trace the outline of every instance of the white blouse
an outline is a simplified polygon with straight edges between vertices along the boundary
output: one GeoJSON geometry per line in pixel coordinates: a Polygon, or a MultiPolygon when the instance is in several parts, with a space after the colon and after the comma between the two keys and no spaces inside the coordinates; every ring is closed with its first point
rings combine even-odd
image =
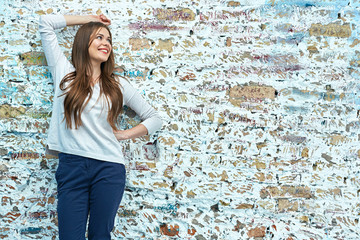
{"type": "MultiPolygon", "coordinates": [[[[116,138],[110,125],[107,121],[108,106],[104,98],[99,98],[100,92],[100,88],[99,84],[95,84],[93,88],[93,93],[91,98],[81,114],[82,125],[77,129],[74,128],[74,123],[72,129],[67,128],[64,118],[64,109],[63,102],[65,96],[59,96],[63,93],[59,87],[60,82],[66,74],[75,70],[62,51],[58,43],[57,36],[53,30],[66,27],[66,22],[64,16],[60,15],[46,15],[40,17],[39,29],[46,58],[51,71],[54,83],[54,97],[53,108],[47,142],[48,149],[54,151],[68,153],[111,162],[115,162],[124,164],[124,159],[120,144],[116,138]]],[[[147,128],[149,135],[160,129],[162,125],[162,121],[158,113],[145,101],[137,90],[127,81],[120,78],[120,83],[123,96],[123,104],[128,106],[135,111],[142,121],[141,123],[147,128]]]]}

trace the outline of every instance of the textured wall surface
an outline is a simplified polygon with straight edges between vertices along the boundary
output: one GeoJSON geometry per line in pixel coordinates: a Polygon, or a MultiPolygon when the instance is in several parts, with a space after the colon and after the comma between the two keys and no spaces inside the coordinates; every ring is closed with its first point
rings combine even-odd
{"type": "MultiPolygon", "coordinates": [[[[359,221],[360,211],[360,126],[358,109],[360,105],[360,1],[314,0],[305,1],[263,0],[120,0],[28,0],[16,1],[0,0],[0,235],[0,239],[57,239],[56,196],[56,183],[54,177],[58,160],[44,154],[46,136],[52,109],[52,80],[45,61],[38,31],[38,16],[46,14],[105,14],[111,19],[118,74],[127,76],[145,97],[160,113],[165,123],[161,131],[152,136],[122,143],[127,162],[127,188],[119,210],[113,235],[114,239],[285,239],[360,239],[359,221]]],[[[76,26],[57,31],[58,38],[65,53],[69,56],[76,26]]],[[[121,128],[127,128],[139,124],[139,119],[131,109],[126,109],[121,128]]]]}

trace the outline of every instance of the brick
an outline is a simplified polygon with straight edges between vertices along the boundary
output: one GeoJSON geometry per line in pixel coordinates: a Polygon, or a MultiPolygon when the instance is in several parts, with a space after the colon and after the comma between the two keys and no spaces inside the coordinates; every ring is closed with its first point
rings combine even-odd
{"type": "Polygon", "coordinates": [[[195,230],[197,229],[191,228],[192,229],[189,228],[187,233],[189,234],[187,235],[194,236],[195,235],[197,231],[195,230]]]}
{"type": "Polygon", "coordinates": [[[261,237],[265,237],[265,233],[266,227],[264,226],[259,226],[261,227],[257,227],[250,229],[247,233],[248,237],[252,238],[261,237]]]}
{"type": "Polygon", "coordinates": [[[42,211],[40,212],[31,212],[28,214],[29,218],[34,219],[44,219],[48,218],[48,214],[46,212],[42,211]]]}
{"type": "Polygon", "coordinates": [[[172,225],[162,224],[164,225],[160,225],[160,230],[163,235],[168,236],[172,236],[170,237],[177,236],[179,233],[179,226],[175,224],[176,225],[172,225]]]}
{"type": "Polygon", "coordinates": [[[23,229],[20,230],[20,233],[24,235],[27,234],[36,234],[41,232],[42,230],[42,228],[30,227],[23,229]]]}
{"type": "Polygon", "coordinates": [[[120,209],[117,214],[118,216],[123,217],[134,217],[138,216],[138,213],[134,210],[132,210],[120,209]]]}
{"type": "Polygon", "coordinates": [[[26,152],[12,152],[10,153],[11,159],[16,160],[23,160],[38,159],[40,156],[40,154],[36,152],[32,152],[28,151],[26,152]]]}
{"type": "Polygon", "coordinates": [[[6,213],[4,216],[3,214],[2,221],[3,221],[7,223],[10,223],[14,221],[22,215],[18,212],[10,212],[6,213]]]}
{"type": "Polygon", "coordinates": [[[19,107],[14,107],[7,104],[2,104],[4,105],[0,105],[0,117],[3,118],[16,118],[22,115],[26,112],[27,109],[21,106],[19,107]]]}
{"type": "Polygon", "coordinates": [[[3,239],[7,239],[9,238],[9,234],[11,234],[10,228],[4,227],[0,227],[0,238],[3,239]]]}
{"type": "Polygon", "coordinates": [[[351,25],[347,24],[342,25],[331,23],[326,25],[320,24],[312,24],[309,30],[310,36],[325,36],[334,37],[349,38],[351,35],[351,31],[350,26],[351,25]]]}
{"type": "Polygon", "coordinates": [[[227,47],[231,47],[232,43],[231,42],[232,40],[229,36],[226,40],[226,45],[227,47]]]}
{"type": "Polygon", "coordinates": [[[309,157],[309,149],[308,148],[304,148],[301,153],[301,156],[305,158],[309,157]]]}
{"type": "Polygon", "coordinates": [[[247,101],[245,100],[251,101],[255,99],[260,99],[262,100],[266,98],[273,99],[271,100],[275,99],[275,90],[273,87],[267,86],[235,86],[230,88],[229,93],[230,101],[233,100],[238,100],[247,101]]]}
{"type": "Polygon", "coordinates": [[[146,20],[144,21],[139,21],[135,23],[131,23],[128,25],[129,29],[134,30],[150,31],[174,31],[181,30],[182,28],[182,27],[167,25],[169,24],[162,24],[158,22],[146,20]]]}
{"type": "Polygon", "coordinates": [[[253,209],[254,207],[254,205],[252,204],[240,204],[235,208],[238,209],[253,209]]]}
{"type": "Polygon", "coordinates": [[[329,197],[336,198],[341,196],[342,194],[342,192],[340,188],[334,188],[332,189],[317,189],[315,193],[316,194],[316,198],[322,199],[323,198],[329,197]]]}
{"type": "Polygon", "coordinates": [[[46,66],[47,64],[45,56],[43,52],[27,52],[21,54],[20,57],[21,60],[24,65],[37,65],[46,66]]]}
{"type": "Polygon", "coordinates": [[[313,193],[311,191],[309,187],[297,186],[282,186],[280,187],[267,187],[261,190],[264,194],[260,197],[262,198],[266,198],[268,196],[275,198],[291,197],[298,198],[311,198],[313,197],[313,193]]]}
{"type": "Polygon", "coordinates": [[[280,137],[282,140],[296,143],[301,143],[305,141],[306,141],[306,137],[299,136],[293,135],[287,135],[280,137]]]}
{"type": "Polygon", "coordinates": [[[251,165],[251,166],[255,166],[257,170],[266,169],[266,163],[262,162],[264,161],[255,160],[251,165]]]}
{"type": "Polygon", "coordinates": [[[338,145],[348,141],[348,140],[345,136],[336,134],[337,135],[331,135],[329,140],[329,144],[334,145],[338,145]]]}
{"type": "MultiPolygon", "coordinates": [[[[256,17],[252,15],[253,13],[253,11],[240,11],[222,10],[224,11],[219,10],[215,10],[213,11],[204,11],[200,12],[200,21],[208,21],[211,23],[212,20],[222,20],[231,19],[242,20],[246,19],[249,21],[255,21],[256,17]]],[[[234,3],[235,5],[237,4],[235,3],[234,3]]]]}
{"type": "MultiPolygon", "coordinates": [[[[260,200],[258,201],[257,202],[256,208],[257,207],[259,207],[269,211],[275,211],[275,208],[277,203],[275,201],[271,200],[260,200]]],[[[260,196],[262,196],[261,194],[260,196]]]]}
{"type": "Polygon", "coordinates": [[[146,49],[150,49],[150,42],[152,42],[148,39],[132,38],[130,38],[129,41],[129,45],[131,46],[131,50],[133,51],[137,51],[146,49]]]}
{"type": "Polygon", "coordinates": [[[159,152],[158,148],[156,144],[150,142],[145,145],[143,145],[144,155],[147,160],[156,160],[159,156],[159,152]]]}
{"type": "Polygon", "coordinates": [[[299,210],[299,205],[298,201],[290,201],[287,199],[278,199],[278,208],[280,212],[295,212],[299,210]]]}
{"type": "Polygon", "coordinates": [[[134,165],[136,166],[132,166],[132,168],[130,169],[141,171],[151,171],[151,170],[156,168],[156,163],[150,162],[140,162],[136,161],[134,165]]]}
{"type": "Polygon", "coordinates": [[[159,142],[166,145],[171,145],[175,144],[176,141],[175,140],[173,137],[169,137],[165,138],[166,137],[161,137],[160,139],[159,137],[159,142]]]}
{"type": "Polygon", "coordinates": [[[173,52],[173,48],[175,44],[169,39],[164,39],[166,40],[159,39],[158,46],[157,44],[156,49],[165,50],[169,52],[169,53],[173,52]]]}
{"type": "Polygon", "coordinates": [[[157,19],[162,20],[181,21],[179,20],[188,21],[194,21],[195,19],[195,13],[191,10],[187,8],[183,8],[178,10],[170,9],[163,9],[157,8],[155,9],[154,10],[154,15],[157,19]]]}
{"type": "Polygon", "coordinates": [[[229,1],[228,3],[228,7],[237,7],[241,5],[240,2],[234,1],[229,1]]]}

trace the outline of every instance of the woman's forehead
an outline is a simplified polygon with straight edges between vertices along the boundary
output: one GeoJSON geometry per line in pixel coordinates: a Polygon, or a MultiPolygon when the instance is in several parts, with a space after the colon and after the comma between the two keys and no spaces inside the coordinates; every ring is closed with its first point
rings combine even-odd
{"type": "Polygon", "coordinates": [[[110,37],[110,33],[106,28],[102,27],[96,31],[96,34],[101,34],[106,37],[110,37]]]}

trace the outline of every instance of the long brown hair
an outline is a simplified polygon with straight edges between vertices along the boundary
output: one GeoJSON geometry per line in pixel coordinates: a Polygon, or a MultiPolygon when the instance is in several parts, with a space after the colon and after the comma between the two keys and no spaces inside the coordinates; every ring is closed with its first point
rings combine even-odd
{"type": "MultiPolygon", "coordinates": [[[[76,129],[82,125],[81,114],[85,107],[88,103],[92,95],[91,79],[92,67],[88,49],[92,42],[95,38],[97,33],[101,28],[105,28],[108,30],[111,38],[111,33],[109,29],[105,24],[98,22],[91,22],[81,26],[75,36],[72,51],[71,59],[72,63],[75,68],[75,71],[68,74],[64,77],[60,83],[60,88],[64,93],[65,97],[64,102],[64,107],[66,123],[67,127],[72,128],[72,119],[73,117],[76,129]],[[69,85],[65,86],[68,81],[69,85]]],[[[101,73],[99,81],[100,87],[100,98],[104,93],[109,110],[107,120],[112,128],[112,129],[117,130],[118,117],[122,111],[123,97],[120,87],[120,83],[115,78],[114,72],[115,64],[113,51],[111,47],[111,52],[107,61],[102,63],[101,64],[101,73]]]]}

